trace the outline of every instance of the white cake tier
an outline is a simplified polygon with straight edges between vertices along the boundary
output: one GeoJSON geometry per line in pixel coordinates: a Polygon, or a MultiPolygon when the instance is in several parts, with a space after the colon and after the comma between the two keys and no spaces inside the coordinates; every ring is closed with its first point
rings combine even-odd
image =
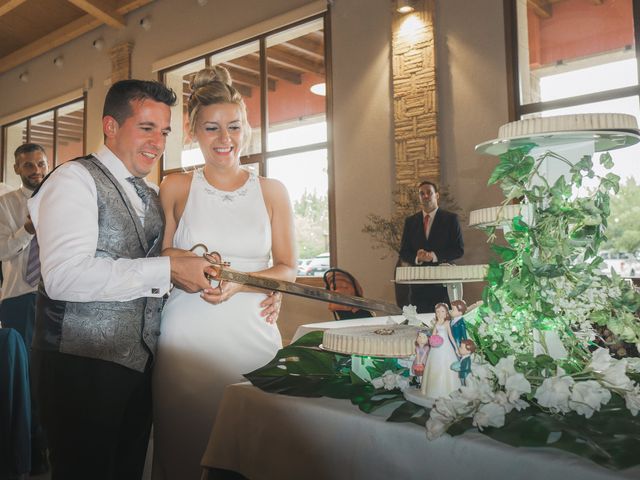
{"type": "Polygon", "coordinates": [[[344,354],[389,357],[406,357],[415,353],[415,341],[419,328],[415,326],[403,325],[392,325],[365,326],[327,329],[323,334],[323,340],[322,347],[327,350],[344,354]]]}
{"type": "Polygon", "coordinates": [[[634,116],[626,114],[614,113],[594,113],[590,114],[577,114],[532,118],[511,122],[500,127],[498,137],[505,138],[527,136],[544,133],[587,130],[633,130],[638,128],[636,120],[634,116]]]}
{"type": "Polygon", "coordinates": [[[483,143],[476,146],[476,152],[492,155],[501,155],[510,149],[524,147],[529,149],[533,147],[553,150],[559,148],[567,148],[571,146],[579,146],[583,149],[588,146],[595,152],[609,151],[634,145],[640,142],[640,134],[635,117],[626,114],[612,113],[595,113],[593,114],[577,114],[535,118],[531,118],[508,123],[500,127],[498,138],[483,143]]]}
{"type": "Polygon", "coordinates": [[[466,265],[462,266],[446,265],[440,265],[436,266],[422,266],[396,267],[396,274],[395,278],[396,282],[427,281],[431,281],[436,284],[438,281],[447,282],[455,281],[462,282],[483,281],[485,277],[489,266],[486,265],[466,265]]]}
{"type": "Polygon", "coordinates": [[[472,211],[470,215],[469,225],[479,227],[509,225],[515,216],[521,215],[527,224],[531,224],[533,217],[533,206],[529,204],[517,204],[515,205],[506,205],[486,208],[472,211]]]}

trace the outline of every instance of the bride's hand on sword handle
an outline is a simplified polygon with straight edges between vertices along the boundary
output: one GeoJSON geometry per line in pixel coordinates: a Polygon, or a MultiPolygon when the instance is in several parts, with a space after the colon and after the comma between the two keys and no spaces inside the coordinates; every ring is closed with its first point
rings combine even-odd
{"type": "MultiPolygon", "coordinates": [[[[219,304],[227,300],[236,293],[242,290],[243,285],[232,282],[227,282],[223,280],[219,280],[218,286],[214,288],[210,287],[203,290],[200,296],[206,301],[215,304],[219,304]]],[[[272,324],[276,323],[281,307],[282,295],[280,292],[268,291],[265,299],[260,303],[261,311],[261,316],[264,317],[267,323],[272,324]]],[[[218,279],[220,272],[224,267],[230,265],[226,262],[223,262],[221,256],[218,252],[210,252],[206,251],[202,256],[211,263],[213,273],[208,277],[214,280],[218,279]]]]}

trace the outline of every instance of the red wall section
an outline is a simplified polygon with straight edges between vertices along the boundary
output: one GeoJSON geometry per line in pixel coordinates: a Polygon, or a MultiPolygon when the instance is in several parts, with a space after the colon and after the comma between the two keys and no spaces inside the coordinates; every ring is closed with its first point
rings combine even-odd
{"type": "Polygon", "coordinates": [[[596,5],[584,0],[567,0],[552,4],[552,16],[547,19],[539,18],[528,8],[530,59],[531,69],[542,66],[614,50],[620,50],[626,46],[634,44],[632,8],[631,0],[604,0],[603,5],[596,5]]]}

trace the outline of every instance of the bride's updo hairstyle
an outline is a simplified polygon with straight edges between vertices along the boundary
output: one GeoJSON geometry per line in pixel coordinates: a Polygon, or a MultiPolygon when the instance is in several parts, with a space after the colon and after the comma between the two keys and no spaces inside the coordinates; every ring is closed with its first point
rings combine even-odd
{"type": "Polygon", "coordinates": [[[195,136],[196,124],[200,110],[204,107],[215,104],[222,104],[227,103],[239,105],[240,117],[243,131],[242,142],[243,149],[248,144],[251,133],[251,129],[248,123],[245,104],[243,99],[239,92],[232,85],[232,81],[231,76],[227,69],[218,65],[219,66],[208,67],[197,72],[190,83],[191,93],[188,102],[188,111],[190,126],[189,126],[191,134],[195,136]]]}

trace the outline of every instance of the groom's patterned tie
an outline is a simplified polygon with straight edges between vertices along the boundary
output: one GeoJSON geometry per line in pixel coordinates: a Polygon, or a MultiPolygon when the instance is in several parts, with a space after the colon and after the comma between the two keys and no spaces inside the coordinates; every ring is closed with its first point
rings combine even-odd
{"type": "Polygon", "coordinates": [[[39,248],[38,242],[36,236],[34,236],[31,241],[29,246],[29,250],[27,263],[25,273],[25,279],[26,283],[33,287],[37,286],[40,276],[40,271],[39,248]]]}
{"type": "Polygon", "coordinates": [[[140,198],[145,206],[144,226],[145,233],[149,246],[153,245],[156,239],[162,233],[163,223],[163,215],[157,193],[150,187],[146,183],[142,178],[132,176],[126,178],[134,187],[137,194],[140,198]]]}

